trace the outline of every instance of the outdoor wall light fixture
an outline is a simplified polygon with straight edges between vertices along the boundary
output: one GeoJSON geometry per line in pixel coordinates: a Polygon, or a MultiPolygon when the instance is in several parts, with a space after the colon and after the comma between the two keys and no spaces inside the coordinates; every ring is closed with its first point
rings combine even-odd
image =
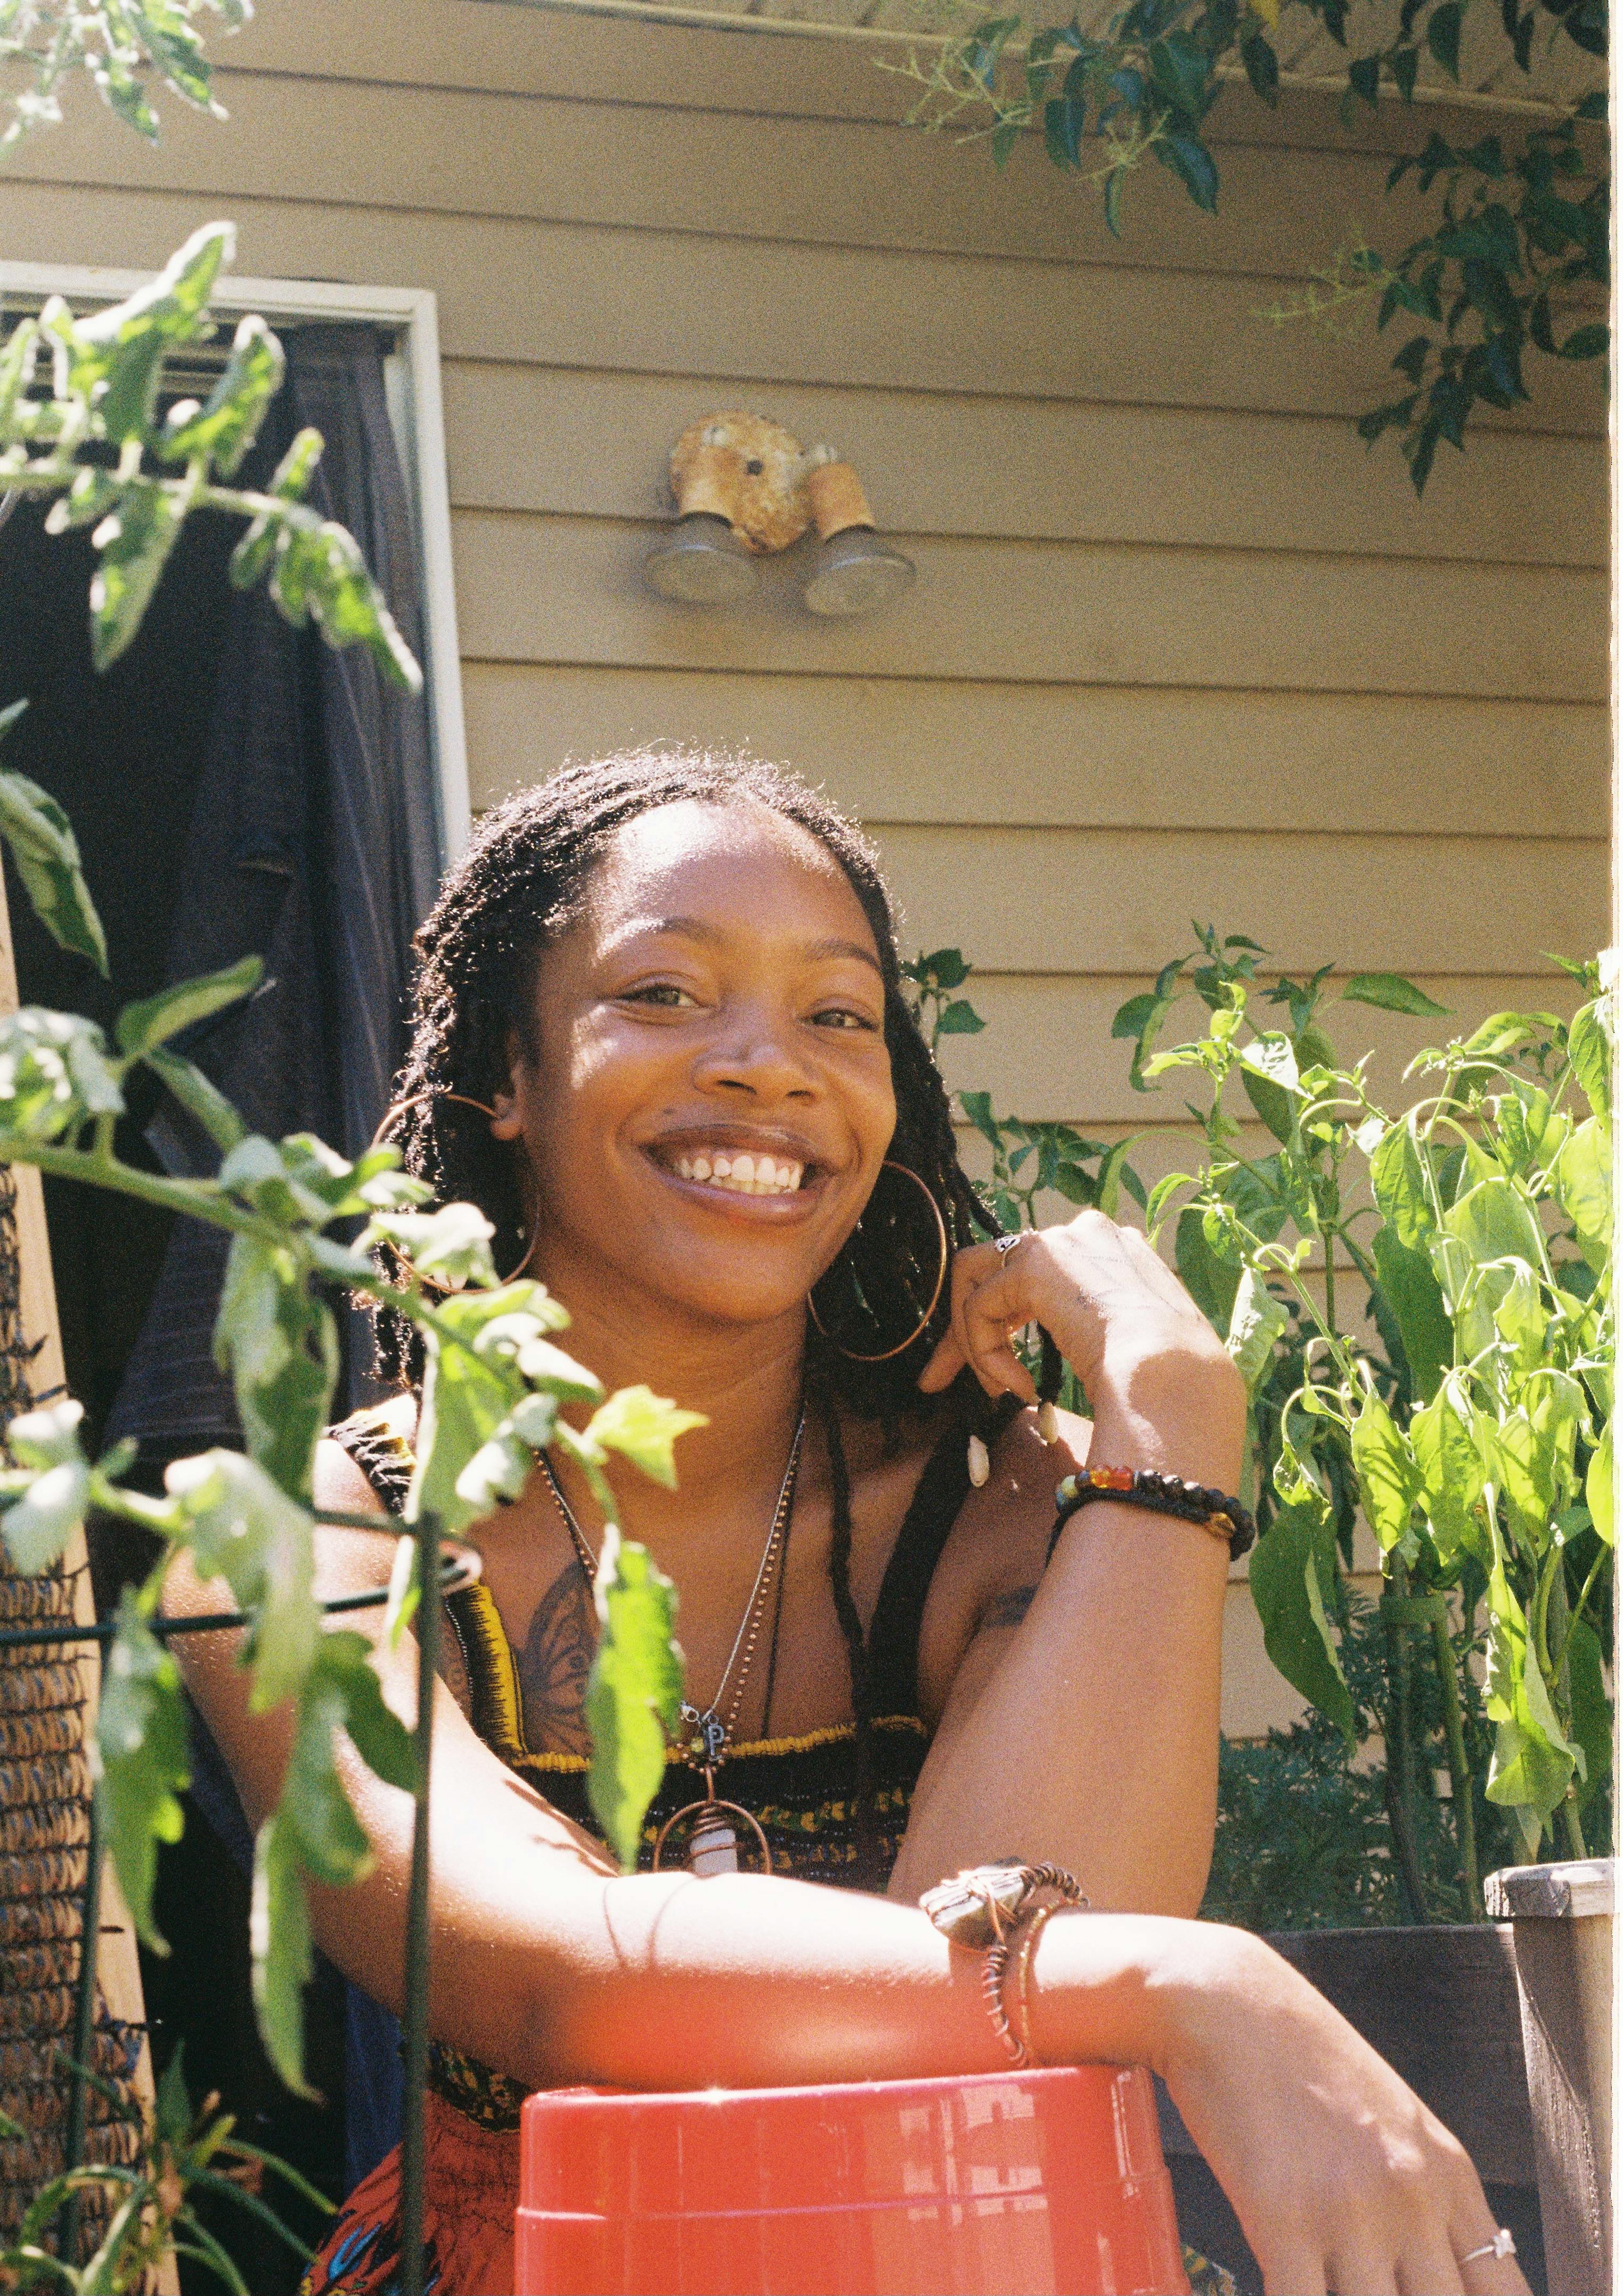
{"type": "Polygon", "coordinates": [[[682,603],[709,606],[740,605],[754,592],[758,577],[757,558],[785,550],[815,527],[818,547],[801,592],[808,610],[829,618],[869,614],[892,603],[914,579],[915,569],[907,558],[881,541],[857,471],[824,446],[806,449],[782,426],[759,416],[735,411],[709,415],[687,427],[672,450],[669,468],[677,519],[644,560],[646,578],[657,593],[682,603]]]}

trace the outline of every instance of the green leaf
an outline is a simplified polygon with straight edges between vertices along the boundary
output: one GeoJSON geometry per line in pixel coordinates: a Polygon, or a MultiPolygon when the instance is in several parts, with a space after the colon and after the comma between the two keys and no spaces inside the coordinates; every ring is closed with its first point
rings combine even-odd
{"type": "Polygon", "coordinates": [[[1441,0],[1441,4],[1433,8],[1427,24],[1427,43],[1432,55],[1456,83],[1459,78],[1459,53],[1463,10],[1463,0],[1441,0]]]}
{"type": "Polygon", "coordinates": [[[221,1150],[228,1152],[248,1136],[246,1124],[230,1102],[193,1063],[164,1048],[156,1047],[146,1054],[147,1064],[160,1076],[168,1090],[221,1150]]]}
{"type": "Polygon", "coordinates": [[[171,987],[152,997],[125,1007],[115,1023],[116,1037],[126,1054],[144,1055],[188,1027],[247,996],[258,986],[264,972],[263,960],[251,955],[230,968],[171,987]]]}
{"type": "Polygon", "coordinates": [[[73,1535],[83,1523],[89,1506],[90,1473],[83,1461],[52,1466],[37,1475],[22,1495],[7,1505],[0,1526],[15,1569],[25,1576],[37,1576],[55,1568],[73,1535]]]}
{"type": "Polygon", "coordinates": [[[623,1870],[635,1870],[643,1817],[663,1777],[667,1742],[679,1723],[684,1670],[679,1650],[673,1640],[676,1592],[642,1546],[622,1543],[613,1526],[608,1527],[595,1587],[601,1636],[586,1693],[585,1715],[593,1747],[587,1789],[592,1808],[623,1870]]]}
{"type": "Polygon", "coordinates": [[[147,608],[192,505],[192,489],[184,481],[134,483],[122,488],[119,504],[95,529],[93,537],[101,557],[90,587],[92,660],[96,671],[104,671],[125,652],[137,634],[147,608]]]}
{"type": "Polygon", "coordinates": [[[1263,1627],[1265,1646],[1271,1661],[1288,1682],[1341,1731],[1350,1752],[1357,1744],[1357,1716],[1328,1620],[1324,1594],[1334,1587],[1334,1539],[1326,1512],[1308,1502],[1282,1506],[1250,1557],[1250,1588],[1263,1627]]]}
{"type": "Polygon", "coordinates": [[[1606,1689],[1604,1660],[1601,1642],[1586,1618],[1576,1617],[1571,1620],[1566,1654],[1570,1696],[1571,1737],[1584,1757],[1584,1782],[1580,1794],[1580,1809],[1588,1806],[1603,1790],[1612,1767],[1612,1706],[1606,1689]]]}
{"type": "Polygon", "coordinates": [[[1578,1752],[1562,1733],[1537,1667],[1523,1614],[1502,1565],[1496,1563],[1488,1583],[1489,1628],[1485,1698],[1487,1714],[1496,1726],[1496,1745],[1485,1793],[1489,1800],[1514,1810],[1522,1820],[1523,1839],[1536,1853],[1543,1824],[1562,1800],[1577,1766],[1578,1752]]]}
{"type": "Polygon", "coordinates": [[[177,1665],[142,1619],[135,1593],[127,1587],[120,1596],[114,1636],[106,1648],[96,1724],[95,1758],[108,1847],[127,1903],[143,1941],[160,1954],[168,1951],[152,1920],[152,1899],[158,1843],[179,1841],[184,1822],[178,1797],[191,1782],[185,1699],[177,1665]]]}
{"type": "Polygon", "coordinates": [[[1613,1440],[1612,1426],[1609,1419],[1589,1463],[1586,1476],[1585,1496],[1596,1533],[1608,1546],[1615,1546],[1613,1440]]]}
{"type": "Polygon", "coordinates": [[[1412,1448],[1378,1395],[1369,1392],[1351,1429],[1351,1448],[1364,1512],[1384,1554],[1413,1546],[1412,1517],[1422,1490],[1422,1475],[1412,1448]]]}
{"type": "Polygon", "coordinates": [[[1296,1104],[1301,1097],[1296,1054],[1288,1037],[1272,1033],[1258,1037],[1241,1050],[1239,1059],[1242,1085],[1254,1109],[1276,1140],[1288,1144],[1295,1131],[1296,1104]]]}
{"type": "Polygon", "coordinates": [[[1166,1018],[1176,999],[1171,995],[1146,992],[1126,1001],[1117,1011],[1111,1025],[1111,1039],[1131,1039],[1135,1041],[1129,1079],[1133,1090],[1143,1092],[1151,1088],[1145,1079],[1145,1066],[1166,1018]]]}
{"type": "Polygon", "coordinates": [[[936,1023],[936,1035],[972,1034],[980,1032],[987,1024],[967,999],[955,999],[946,1006],[936,1023]]]}
{"type": "MultiPolygon", "coordinates": [[[[58,945],[91,961],[105,979],[108,970],[105,934],[83,875],[79,849],[68,816],[48,792],[22,774],[0,771],[0,830],[37,915],[58,945]]],[[[18,714],[19,705],[0,719],[0,732],[18,714]]]]}
{"type": "Polygon", "coordinates": [[[1450,1009],[1436,1002],[1403,976],[1391,973],[1365,973],[1353,976],[1342,990],[1342,1000],[1358,1002],[1379,1008],[1421,1017],[1446,1017],[1450,1009]]]}
{"type": "Polygon", "coordinates": [[[430,1333],[419,1424],[416,1465],[407,1498],[406,1519],[414,1522],[424,1512],[434,1513],[443,1531],[454,1537],[477,1518],[480,1511],[458,1488],[463,1470],[502,1425],[512,1400],[513,1374],[504,1365],[485,1360],[468,1347],[444,1344],[430,1333]]]}
{"type": "Polygon", "coordinates": [[[960,1094],[958,1097],[965,1116],[977,1131],[996,1148],[1001,1144],[1001,1129],[993,1110],[990,1093],[983,1091],[967,1091],[960,1094]]]}
{"type": "Polygon", "coordinates": [[[1249,1267],[1242,1271],[1235,1294],[1225,1344],[1228,1353],[1245,1382],[1248,1391],[1252,1393],[1272,1364],[1275,1344],[1290,1324],[1285,1308],[1270,1293],[1249,1267]]]}
{"type": "Polygon", "coordinates": [[[1443,1226],[1447,1234],[1462,1243],[1474,1266],[1512,1259],[1522,1259],[1537,1271],[1542,1264],[1541,1239],[1534,1214],[1524,1193],[1509,1178],[1488,1178],[1469,1189],[1444,1216],[1443,1226]]]}
{"type": "Polygon", "coordinates": [[[1606,1025],[1606,1010],[1600,999],[1582,1006],[1572,1021],[1568,1030],[1568,1052],[1572,1070],[1596,1118],[1609,1121],[1612,1104],[1611,1084],[1612,1051],[1606,1025]]]}
{"type": "Polygon", "coordinates": [[[230,361],[203,406],[191,401],[170,409],[158,450],[164,459],[172,461],[208,455],[223,476],[234,475],[258,433],[265,414],[282,385],[286,363],[280,342],[259,316],[243,316],[236,331],[230,361]]]}
{"type": "Polygon", "coordinates": [[[455,1289],[470,1283],[494,1286],[496,1273],[488,1249],[495,1229],[482,1212],[471,1203],[455,1202],[431,1211],[381,1213],[374,1218],[367,1242],[382,1239],[393,1244],[420,1275],[429,1276],[455,1289]]]}
{"type": "Polygon", "coordinates": [[[1164,144],[1154,146],[1158,153],[1164,150],[1170,166],[1184,183],[1196,206],[1207,213],[1216,213],[1219,184],[1217,169],[1209,152],[1199,139],[1191,135],[1177,133],[1168,135],[1164,144]]]}
{"type": "Polygon", "coordinates": [[[1269,41],[1261,33],[1254,33],[1241,42],[1241,58],[1253,92],[1271,107],[1278,102],[1279,67],[1277,53],[1269,41]]]}
{"type": "Polygon", "coordinates": [[[1381,1291],[1396,1321],[1416,1400],[1429,1402],[1454,1357],[1453,1332],[1440,1290],[1428,1258],[1401,1242],[1395,1228],[1383,1226],[1373,1237],[1373,1257],[1381,1291]]]}
{"type": "Polygon", "coordinates": [[[1610,1259],[1612,1234],[1612,1184],[1610,1128],[1593,1117],[1578,1127],[1566,1140],[1553,1161],[1548,1176],[1551,1191],[1564,1215],[1570,1221],[1586,1260],[1599,1274],[1603,1273],[1610,1259]]]}
{"type": "Polygon", "coordinates": [[[287,1248],[239,1234],[232,1240],[215,1330],[215,1358],[230,1374],[250,1455],[291,1499],[307,1504],[311,1497],[315,1448],[328,1419],[339,1368],[338,1338],[332,1310],[312,1290],[303,1262],[287,1248]]]}
{"type": "Polygon", "coordinates": [[[301,1688],[315,1657],[320,1633],[320,1613],[312,1591],[314,1553],[312,1520],[256,1462],[238,1453],[218,1449],[173,1464],[166,1470],[165,1487],[176,1502],[192,1540],[200,1577],[225,1577],[240,1607],[257,1613],[249,1644],[254,1676],[250,1710],[263,1713],[301,1688]]]}
{"type": "Polygon", "coordinates": [[[1227,1335],[1240,1283],[1240,1269],[1217,1257],[1206,1237],[1202,1210],[1198,1205],[1189,1205],[1181,1211],[1175,1234],[1175,1259],[1179,1277],[1219,1334],[1227,1335]]]}
{"type": "Polygon", "coordinates": [[[79,1128],[90,1115],[119,1114],[124,1106],[117,1072],[110,1062],[101,1029],[84,1019],[26,1007],[0,1021],[0,1129],[33,1140],[50,1140],[79,1128]]]}
{"type": "Polygon", "coordinates": [[[228,223],[212,223],[194,231],[158,277],[121,303],[76,321],[65,308],[50,330],[68,347],[70,390],[94,399],[107,437],[115,442],[146,435],[151,423],[163,357],[173,346],[199,339],[207,332],[209,303],[217,275],[234,254],[234,227],[228,223]]]}
{"type": "Polygon", "coordinates": [[[1452,1570],[1463,1552],[1491,1564],[1489,1536],[1474,1511],[1484,1494],[1485,1472],[1481,1447],[1471,1425],[1471,1407],[1463,1387],[1449,1379],[1429,1405],[1413,1415],[1408,1431],[1421,1478],[1420,1501],[1443,1568],[1452,1570]]]}
{"type": "Polygon", "coordinates": [[[283,2083],[298,2095],[313,2095],[304,2080],[302,1991],[315,1972],[313,1947],[296,1840],[291,1826],[279,1810],[262,1824],[256,1840],[250,1921],[252,1993],[259,2030],[272,2062],[283,2083]]]}
{"type": "Polygon", "coordinates": [[[673,1444],[683,1432],[707,1424],[705,1415],[682,1408],[640,1384],[617,1390],[596,1410],[584,1432],[584,1442],[623,1454],[655,1481],[672,1489],[676,1484],[673,1444]]]}
{"type": "Polygon", "coordinates": [[[1411,1120],[1404,1118],[1391,1127],[1370,1159],[1371,1181],[1379,1208],[1401,1243],[1411,1250],[1423,1250],[1436,1226],[1436,1218],[1426,1184],[1425,1171],[1411,1120]]]}

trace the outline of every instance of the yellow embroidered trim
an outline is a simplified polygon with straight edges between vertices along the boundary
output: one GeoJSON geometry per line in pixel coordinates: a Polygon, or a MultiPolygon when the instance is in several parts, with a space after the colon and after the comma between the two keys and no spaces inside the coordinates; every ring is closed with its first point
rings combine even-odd
{"type": "MultiPolygon", "coordinates": [[[[850,1741],[855,1735],[853,1725],[830,1726],[801,1735],[742,1742],[728,1751],[728,1762],[751,1758],[781,1756],[807,1752],[824,1746],[850,1741]]],[[[583,1773],[590,1767],[586,1758],[566,1753],[522,1751],[508,1759],[525,1767],[559,1774],[583,1773]]],[[[901,1731],[928,1735],[924,1724],[915,1716],[875,1717],[871,1726],[876,1730],[901,1731]]],[[[686,1757],[670,1752],[667,1758],[667,1766],[684,1764],[686,1757]]]]}
{"type": "MultiPolygon", "coordinates": [[[[494,1597],[481,1579],[451,1597],[463,1636],[473,1693],[475,1730],[508,1766],[548,1759],[529,1756],[523,1743],[521,1695],[511,1652],[494,1597]]],[[[582,1770],[587,1766],[580,1758],[555,1758],[582,1770]]]]}

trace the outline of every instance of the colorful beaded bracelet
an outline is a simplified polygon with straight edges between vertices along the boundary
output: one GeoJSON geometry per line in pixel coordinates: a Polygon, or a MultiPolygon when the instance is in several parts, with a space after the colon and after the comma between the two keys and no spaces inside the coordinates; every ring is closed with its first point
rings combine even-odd
{"type": "Polygon", "coordinates": [[[1084,1505],[1096,1500],[1115,1500],[1200,1526],[1227,1541],[1231,1560],[1236,1560],[1254,1545],[1258,1533],[1254,1518],[1236,1497],[1155,1471],[1094,1466],[1066,1477],[1055,1491],[1058,1513],[1047,1550],[1050,1560],[1067,1521],[1084,1505]]]}

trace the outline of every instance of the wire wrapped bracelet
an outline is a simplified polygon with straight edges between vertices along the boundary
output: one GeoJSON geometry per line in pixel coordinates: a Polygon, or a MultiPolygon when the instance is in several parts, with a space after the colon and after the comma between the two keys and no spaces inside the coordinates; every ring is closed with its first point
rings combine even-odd
{"type": "Polygon", "coordinates": [[[1231,1560],[1237,1560],[1254,1545],[1258,1534],[1254,1518],[1238,1498],[1156,1471],[1100,1466],[1081,1470],[1061,1481],[1056,1491],[1057,1515],[1046,1553],[1050,1561],[1062,1529],[1072,1515],[1091,1501],[1113,1500],[1194,1524],[1226,1541],[1231,1560]]]}

